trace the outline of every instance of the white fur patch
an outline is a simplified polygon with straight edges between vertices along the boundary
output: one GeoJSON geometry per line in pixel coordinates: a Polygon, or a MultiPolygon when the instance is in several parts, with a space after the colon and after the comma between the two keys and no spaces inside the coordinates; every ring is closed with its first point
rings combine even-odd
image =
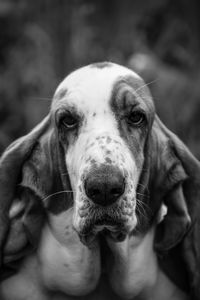
{"type": "Polygon", "coordinates": [[[87,294],[94,290],[98,282],[101,271],[100,268],[100,250],[97,243],[90,249],[82,244],[72,226],[72,211],[68,210],[67,212],[64,212],[58,216],[49,215],[50,227],[47,225],[43,230],[41,242],[39,247],[38,254],[40,261],[40,272],[45,286],[51,290],[61,291],[69,295],[77,296],[87,294]]]}
{"type": "Polygon", "coordinates": [[[158,223],[162,222],[165,217],[167,214],[168,210],[167,206],[163,203],[162,204],[160,210],[158,214],[158,218],[157,223],[158,223]]]}
{"type": "MultiPolygon", "coordinates": [[[[85,108],[88,109],[100,111],[105,109],[105,105],[110,97],[113,85],[118,78],[130,75],[138,80],[140,78],[136,73],[129,69],[119,65],[113,63],[111,67],[101,69],[89,66],[84,67],[77,70],[73,72],[63,80],[56,90],[55,95],[59,93],[59,91],[67,89],[73,97],[73,92],[75,93],[74,95],[78,95],[77,99],[78,103],[77,102],[78,107],[82,103],[85,108]]],[[[66,96],[69,97],[69,95],[66,96]]]]}

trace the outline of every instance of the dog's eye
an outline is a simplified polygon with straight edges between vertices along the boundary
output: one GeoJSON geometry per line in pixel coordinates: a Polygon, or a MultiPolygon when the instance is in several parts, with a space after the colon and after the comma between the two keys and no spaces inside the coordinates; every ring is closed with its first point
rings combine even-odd
{"type": "Polygon", "coordinates": [[[128,117],[128,122],[133,125],[136,126],[138,126],[142,125],[146,118],[145,119],[145,114],[143,112],[139,111],[133,111],[133,113],[132,111],[128,117]]]}
{"type": "Polygon", "coordinates": [[[76,127],[78,123],[78,122],[77,118],[70,114],[65,115],[62,119],[61,122],[66,128],[71,129],[76,127]]]}

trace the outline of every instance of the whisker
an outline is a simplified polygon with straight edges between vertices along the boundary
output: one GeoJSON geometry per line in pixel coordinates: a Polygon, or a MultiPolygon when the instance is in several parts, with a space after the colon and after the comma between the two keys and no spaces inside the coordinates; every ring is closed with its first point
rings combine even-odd
{"type": "Polygon", "coordinates": [[[141,200],[140,199],[136,199],[136,202],[141,209],[142,206],[143,210],[145,210],[144,207],[151,213],[152,213],[152,211],[148,204],[147,204],[141,200]]]}
{"type": "Polygon", "coordinates": [[[134,91],[137,92],[141,90],[141,89],[154,83],[158,81],[160,79],[158,78],[157,78],[153,80],[147,83],[146,83],[134,91]]]}
{"type": "Polygon", "coordinates": [[[146,216],[138,207],[138,215],[142,216],[145,220],[148,220],[147,214],[146,216]]]}
{"type": "MultiPolygon", "coordinates": [[[[150,194],[150,193],[149,189],[147,185],[146,186],[140,183],[136,184],[144,188],[144,191],[146,188],[147,193],[150,194]]],[[[139,193],[138,192],[138,194],[139,194],[139,193]]],[[[148,197],[149,197],[149,196],[148,195],[148,197]]]]}
{"type": "Polygon", "coordinates": [[[138,205],[138,207],[142,208],[144,212],[145,211],[146,214],[145,208],[148,210],[151,211],[151,210],[147,204],[141,203],[139,201],[137,201],[137,205],[138,205]],[[146,207],[144,208],[144,207],[146,207]]]}
{"type": "Polygon", "coordinates": [[[141,193],[137,192],[138,195],[144,196],[149,198],[149,195],[148,195],[141,193]]]}
{"type": "Polygon", "coordinates": [[[147,213],[146,212],[144,208],[142,203],[138,201],[137,202],[138,208],[141,208],[143,211],[143,213],[147,213]]]}
{"type": "Polygon", "coordinates": [[[62,190],[64,191],[59,191],[51,194],[44,198],[42,201],[45,201],[51,197],[55,195],[57,195],[63,193],[72,193],[75,191],[71,190],[62,190]]]}
{"type": "Polygon", "coordinates": [[[41,100],[44,101],[42,100],[47,101],[52,101],[52,98],[42,97],[28,97],[29,100],[41,100]]]}
{"type": "Polygon", "coordinates": [[[140,183],[136,184],[139,185],[145,188],[146,188],[146,186],[140,183]]]}
{"type": "Polygon", "coordinates": [[[136,192],[136,198],[138,196],[139,199],[136,200],[138,200],[142,202],[143,202],[143,199],[143,198],[147,200],[147,202],[150,198],[150,194],[149,196],[148,190],[146,194],[142,193],[136,192]],[[142,199],[140,199],[141,197],[142,199]]]}
{"type": "Polygon", "coordinates": [[[138,219],[138,225],[142,225],[141,221],[142,223],[142,221],[140,217],[144,218],[142,219],[148,222],[149,220],[149,218],[145,211],[144,212],[138,207],[137,211],[136,212],[137,217],[138,215],[137,221],[138,219]]]}

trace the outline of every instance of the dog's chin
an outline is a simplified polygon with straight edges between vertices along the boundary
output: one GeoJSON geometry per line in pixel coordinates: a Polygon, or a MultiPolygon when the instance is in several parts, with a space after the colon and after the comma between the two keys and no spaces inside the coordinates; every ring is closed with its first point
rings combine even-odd
{"type": "Polygon", "coordinates": [[[87,234],[79,234],[80,239],[83,244],[89,247],[92,247],[96,241],[97,240],[98,240],[100,236],[105,236],[103,237],[108,238],[114,241],[115,242],[120,242],[124,241],[128,233],[120,231],[116,232],[113,232],[106,229],[105,229],[100,232],[97,233],[91,232],[87,234]]]}
{"type": "Polygon", "coordinates": [[[74,227],[78,234],[82,243],[88,246],[92,246],[94,242],[100,240],[98,239],[102,237],[107,239],[111,239],[116,242],[120,242],[124,241],[128,234],[130,234],[136,226],[137,222],[136,213],[135,215],[134,205],[127,210],[126,207],[122,207],[118,204],[111,207],[101,208],[94,206],[88,208],[84,211],[84,215],[79,213],[79,219],[76,220],[74,227]]]}
{"type": "Polygon", "coordinates": [[[103,236],[103,237],[111,239],[116,242],[120,242],[124,241],[128,233],[128,229],[121,221],[111,220],[110,220],[103,219],[98,221],[94,222],[91,221],[89,224],[87,223],[81,232],[78,232],[81,242],[85,245],[90,247],[94,244],[96,240],[103,236]]]}

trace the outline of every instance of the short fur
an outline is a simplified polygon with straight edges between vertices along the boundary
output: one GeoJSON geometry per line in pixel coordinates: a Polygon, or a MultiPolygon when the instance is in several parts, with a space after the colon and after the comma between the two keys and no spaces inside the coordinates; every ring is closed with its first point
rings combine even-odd
{"type": "MultiPolygon", "coordinates": [[[[111,266],[106,268],[111,290],[121,298],[132,299],[141,294],[143,299],[148,299],[148,295],[156,300],[163,296],[161,292],[163,281],[173,291],[177,286],[174,299],[200,299],[200,244],[199,240],[200,208],[200,164],[178,137],[166,128],[157,116],[149,90],[141,78],[131,70],[112,63],[99,63],[79,69],[70,74],[59,86],[55,93],[49,115],[30,133],[16,141],[7,148],[0,159],[0,248],[1,260],[0,267],[2,280],[19,270],[24,270],[24,261],[33,274],[32,252],[41,262],[38,271],[47,290],[60,291],[66,295],[79,296],[88,295],[100,286],[102,271],[102,254],[109,257],[103,257],[111,266]],[[125,191],[115,203],[105,208],[96,205],[86,196],[85,185],[86,177],[111,165],[119,169],[124,178],[125,191]],[[145,118],[140,126],[133,126],[128,118],[133,109],[144,112],[145,118]],[[69,112],[75,119],[78,125],[71,129],[65,127],[64,121],[69,112]],[[148,286],[155,285],[149,278],[160,278],[156,284],[157,288],[150,291],[148,286]],[[160,212],[164,206],[167,213],[160,218],[160,212]],[[144,271],[149,267],[153,274],[144,271]]],[[[4,291],[7,280],[1,284],[4,291]]],[[[172,299],[169,293],[165,299],[172,299]]],[[[46,296],[40,299],[54,299],[46,296]]]]}

